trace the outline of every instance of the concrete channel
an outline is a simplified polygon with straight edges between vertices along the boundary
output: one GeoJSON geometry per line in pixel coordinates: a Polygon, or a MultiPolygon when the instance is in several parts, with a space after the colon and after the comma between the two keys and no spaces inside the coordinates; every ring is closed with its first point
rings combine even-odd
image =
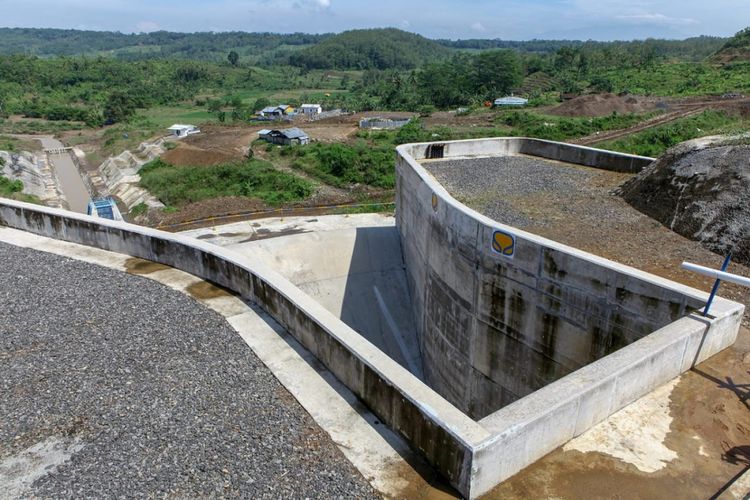
{"type": "Polygon", "coordinates": [[[103,221],[62,211],[8,201],[0,201],[0,224],[10,227],[159,262],[210,280],[261,306],[318,359],[388,426],[403,437],[467,498],[475,498],[620,409],[734,343],[745,306],[719,298],[709,319],[693,312],[707,299],[705,293],[519,230],[490,219],[458,202],[425,169],[421,161],[519,154],[599,168],[633,172],[650,163],[650,159],[546,141],[504,138],[399,146],[397,164],[397,210],[395,222],[374,220],[368,225],[317,232],[304,224],[279,223],[277,238],[269,238],[269,230],[240,232],[230,229],[172,234],[119,222],[103,221]]]}
{"type": "Polygon", "coordinates": [[[71,211],[82,213],[86,213],[91,196],[86,187],[77,168],[70,155],[61,142],[49,136],[40,136],[39,138],[44,149],[51,151],[48,156],[58,179],[60,182],[61,189],[69,205],[71,211]]]}

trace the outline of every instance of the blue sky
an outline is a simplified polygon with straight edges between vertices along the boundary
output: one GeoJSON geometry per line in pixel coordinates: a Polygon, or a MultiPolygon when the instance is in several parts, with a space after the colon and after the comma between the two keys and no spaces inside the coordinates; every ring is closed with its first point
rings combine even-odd
{"type": "Polygon", "coordinates": [[[161,29],[171,31],[208,31],[339,32],[347,29],[392,26],[436,38],[497,38],[519,40],[538,38],[557,38],[609,40],[652,37],[681,38],[702,34],[728,36],[750,24],[750,0],[497,0],[368,0],[40,0],[0,0],[0,25],[18,27],[47,27],[144,32],[161,29]]]}

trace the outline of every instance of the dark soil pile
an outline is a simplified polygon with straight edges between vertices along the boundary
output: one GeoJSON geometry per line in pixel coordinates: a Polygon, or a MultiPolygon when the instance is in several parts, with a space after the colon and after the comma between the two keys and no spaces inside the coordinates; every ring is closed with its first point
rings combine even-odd
{"type": "Polygon", "coordinates": [[[620,114],[641,113],[655,110],[657,107],[657,102],[653,99],[640,96],[630,95],[617,95],[609,93],[603,94],[594,94],[577,97],[556,107],[549,111],[551,115],[570,117],[588,116],[592,117],[601,116],[606,116],[616,112],[620,114]]]}
{"type": "Polygon", "coordinates": [[[750,265],[750,137],[742,138],[711,137],[685,142],[669,150],[658,160],[620,188],[619,192],[633,207],[655,219],[679,234],[702,243],[706,248],[723,255],[732,250],[735,261],[750,265]]]}

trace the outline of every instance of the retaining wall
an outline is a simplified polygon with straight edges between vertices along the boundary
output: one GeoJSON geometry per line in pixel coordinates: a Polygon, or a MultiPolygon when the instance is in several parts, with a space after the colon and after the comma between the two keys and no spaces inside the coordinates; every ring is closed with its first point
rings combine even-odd
{"type": "Polygon", "coordinates": [[[653,159],[546,141],[518,137],[399,146],[397,161],[397,225],[400,234],[421,346],[426,383],[493,433],[493,438],[474,451],[472,492],[484,492],[495,482],[514,473],[618,409],[734,342],[744,306],[726,301],[710,320],[691,313],[705,303],[706,294],[491,220],[456,201],[418,162],[425,159],[524,154],[618,171],[635,172],[650,164],[653,159]],[[500,248],[493,248],[496,234],[502,236],[500,248]],[[512,252],[504,253],[510,241],[512,252]]]}
{"type": "MultiPolygon", "coordinates": [[[[692,315],[680,319],[618,351],[588,365],[476,422],[467,416],[274,271],[223,248],[194,239],[126,223],[88,217],[84,215],[7,200],[0,200],[0,224],[46,236],[127,254],[168,265],[216,283],[261,306],[307,348],[385,423],[400,434],[465,496],[472,499],[490,490],[493,486],[631,402],[734,342],[744,306],[717,297],[711,319],[692,315]]],[[[443,244],[462,254],[478,254],[479,250],[470,248],[472,230],[477,244],[480,224],[489,227],[495,224],[456,202],[409,155],[425,150],[421,145],[399,147],[398,180],[399,212],[408,210],[423,217],[406,229],[402,213],[399,220],[404,242],[416,241],[434,226],[433,217],[454,222],[445,226],[443,244]],[[439,210],[432,210],[432,199],[439,210]]],[[[518,231],[517,238],[592,262],[685,295],[685,302],[706,300],[706,294],[518,231]]],[[[412,286],[424,277],[425,265],[411,274],[412,286]]],[[[460,259],[448,259],[443,263],[448,269],[464,265],[460,259]]],[[[450,282],[444,291],[462,290],[460,283],[450,282]]],[[[430,253],[434,260],[447,253],[430,253]]],[[[459,150],[456,146],[448,146],[447,151],[459,150]]],[[[412,258],[417,247],[411,242],[412,258]]],[[[445,273],[447,279],[460,274],[445,273]]]]}
{"type": "Polygon", "coordinates": [[[682,293],[590,258],[586,254],[540,238],[529,238],[506,226],[504,232],[515,238],[512,256],[505,256],[492,249],[492,242],[499,225],[475,212],[447,203],[444,189],[427,191],[424,176],[406,158],[414,159],[523,154],[622,171],[642,168],[653,159],[533,139],[494,139],[408,146],[401,147],[397,170],[397,225],[400,231],[423,357],[425,382],[472,418],[481,418],[522,397],[673,322],[701,304],[682,293]]]}
{"type": "Polygon", "coordinates": [[[472,449],[489,436],[487,431],[447,402],[419,380],[276,272],[258,263],[250,262],[232,251],[191,238],[126,223],[91,217],[62,210],[47,208],[0,198],[0,224],[32,233],[121,253],[165,264],[218,284],[259,305],[283,326],[364,402],[381,420],[403,436],[455,485],[469,484],[472,449]]]}

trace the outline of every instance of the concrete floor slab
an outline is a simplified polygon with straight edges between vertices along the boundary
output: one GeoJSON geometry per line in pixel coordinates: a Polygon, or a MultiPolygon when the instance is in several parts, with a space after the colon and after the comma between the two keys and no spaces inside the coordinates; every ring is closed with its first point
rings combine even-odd
{"type": "Polygon", "coordinates": [[[251,221],[204,229],[187,231],[181,234],[195,237],[228,248],[255,261],[261,262],[277,271],[384,352],[419,378],[424,375],[413,319],[400,242],[393,217],[377,214],[343,215],[338,215],[313,218],[275,218],[251,221]]]}

